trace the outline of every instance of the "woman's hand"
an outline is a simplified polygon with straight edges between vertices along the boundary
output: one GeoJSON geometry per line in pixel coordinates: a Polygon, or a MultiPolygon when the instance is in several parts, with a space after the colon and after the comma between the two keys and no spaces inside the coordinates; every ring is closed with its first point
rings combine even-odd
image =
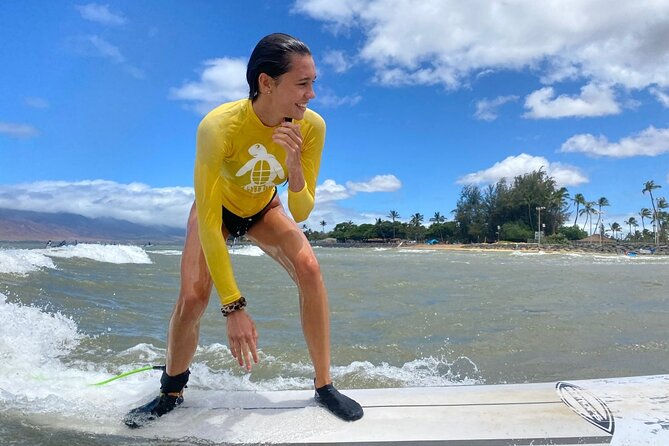
{"type": "Polygon", "coordinates": [[[301,154],[303,141],[300,126],[292,122],[283,122],[275,130],[272,137],[273,141],[283,147],[286,152],[286,164],[290,172],[297,168],[301,170],[301,154]]]}
{"type": "Polygon", "coordinates": [[[248,372],[252,370],[252,358],[254,363],[258,364],[257,343],[258,337],[254,322],[250,316],[244,309],[240,309],[229,314],[227,318],[227,323],[228,343],[232,354],[237,360],[240,366],[245,366],[248,372]]]}

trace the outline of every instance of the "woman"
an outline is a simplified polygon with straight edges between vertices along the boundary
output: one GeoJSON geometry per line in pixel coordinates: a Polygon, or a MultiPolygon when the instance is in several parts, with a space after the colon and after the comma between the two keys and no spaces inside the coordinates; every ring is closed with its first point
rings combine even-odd
{"type": "Polygon", "coordinates": [[[183,401],[183,390],[188,380],[189,370],[198,342],[200,319],[207,307],[213,283],[221,299],[222,313],[226,317],[229,347],[239,364],[250,371],[253,363],[257,363],[257,334],[254,322],[246,310],[246,301],[235,282],[226,243],[229,235],[248,237],[285,268],[299,288],[302,327],[315,372],[315,400],[343,420],[353,421],[362,417],[363,411],[358,403],[338,392],[332,385],[330,374],[330,350],[328,298],[317,260],[310,245],[296,223],[305,220],[313,209],[316,183],[324,141],[325,123],[319,115],[307,108],[308,102],[315,97],[313,86],[316,76],[315,65],[309,49],[303,42],[285,34],[272,34],[263,38],[254,49],[247,66],[247,79],[250,89],[249,99],[223,104],[209,113],[198,126],[195,171],[195,201],[190,213],[181,266],[181,289],[169,326],[166,369],[161,378],[161,393],[152,401],[131,411],[124,420],[128,426],[137,427],[172,410],[183,401]],[[276,185],[288,181],[288,207],[294,220],[288,217],[276,193],[276,185]]]}

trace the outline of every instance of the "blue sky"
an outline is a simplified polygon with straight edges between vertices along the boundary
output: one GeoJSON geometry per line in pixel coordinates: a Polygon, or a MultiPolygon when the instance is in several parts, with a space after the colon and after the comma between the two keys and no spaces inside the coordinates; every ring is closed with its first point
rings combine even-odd
{"type": "Polygon", "coordinates": [[[611,204],[604,216],[605,223],[622,222],[651,203],[641,190],[648,179],[661,186],[655,196],[669,195],[669,3],[665,1],[623,2],[614,8],[605,0],[522,1],[354,1],[308,0],[291,2],[169,1],[48,2],[30,0],[0,4],[0,208],[76,212],[90,217],[109,216],[140,222],[183,226],[193,197],[192,180],[195,129],[202,115],[219,103],[246,96],[245,65],[253,46],[263,35],[279,31],[298,36],[310,46],[318,68],[317,97],[309,106],[325,117],[328,127],[315,209],[307,224],[319,230],[318,222],[371,222],[395,209],[405,222],[417,211],[428,219],[437,211],[450,217],[464,183],[485,185],[542,167],[573,195],[581,192],[590,202],[606,196],[611,204]]]}

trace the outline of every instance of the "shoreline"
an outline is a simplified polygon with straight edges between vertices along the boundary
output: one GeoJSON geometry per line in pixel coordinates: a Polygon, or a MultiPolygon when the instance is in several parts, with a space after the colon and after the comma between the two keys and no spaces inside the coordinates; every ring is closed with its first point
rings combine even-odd
{"type": "Polygon", "coordinates": [[[651,254],[642,252],[653,248],[651,244],[637,243],[574,243],[567,245],[559,245],[543,244],[539,246],[533,243],[504,243],[452,244],[402,243],[398,244],[384,243],[348,243],[314,243],[313,246],[338,248],[337,247],[379,248],[421,250],[447,251],[492,252],[511,252],[515,251],[543,253],[548,254],[564,254],[568,253],[585,254],[627,255],[650,256],[669,256],[669,245],[663,245],[657,246],[651,254]]]}

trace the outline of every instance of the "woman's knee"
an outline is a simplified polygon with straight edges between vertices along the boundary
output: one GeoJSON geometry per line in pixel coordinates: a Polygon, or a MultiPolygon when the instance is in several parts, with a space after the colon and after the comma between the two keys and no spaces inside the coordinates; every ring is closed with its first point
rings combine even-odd
{"type": "Polygon", "coordinates": [[[300,281],[304,281],[305,280],[311,282],[321,280],[321,272],[319,263],[312,251],[308,251],[310,252],[298,255],[295,261],[295,270],[300,281]]]}
{"type": "Polygon", "coordinates": [[[209,302],[209,294],[202,292],[185,292],[181,291],[175,310],[181,319],[197,320],[204,314],[209,302]]]}

